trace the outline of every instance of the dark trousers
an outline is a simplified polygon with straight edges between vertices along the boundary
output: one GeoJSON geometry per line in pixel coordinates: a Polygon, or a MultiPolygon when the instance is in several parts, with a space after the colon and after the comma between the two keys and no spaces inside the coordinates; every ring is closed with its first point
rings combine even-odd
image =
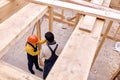
{"type": "Polygon", "coordinates": [[[33,69],[33,65],[34,63],[37,70],[39,68],[38,61],[38,55],[34,56],[31,56],[31,55],[27,53],[28,65],[28,69],[31,71],[33,71],[32,67],[33,69]]]}

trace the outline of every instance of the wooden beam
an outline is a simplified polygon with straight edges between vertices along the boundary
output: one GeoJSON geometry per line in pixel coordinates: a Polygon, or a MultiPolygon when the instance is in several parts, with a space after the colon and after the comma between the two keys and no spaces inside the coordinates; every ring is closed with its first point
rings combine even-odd
{"type": "Polygon", "coordinates": [[[41,40],[41,24],[39,19],[36,24],[37,35],[40,40],[41,40]]]}
{"type": "MultiPolygon", "coordinates": [[[[53,14],[53,19],[57,21],[62,22],[71,26],[75,26],[74,23],[69,21],[65,19],[61,19],[61,17],[54,15],[53,14]]],[[[44,15],[47,17],[49,17],[49,14],[44,15]]]]}
{"type": "MultiPolygon", "coordinates": [[[[115,38],[111,35],[108,34],[107,37],[108,38],[113,40],[120,41],[120,38],[116,38],[115,36],[115,38]]],[[[100,35],[103,36],[103,33],[100,35]]]]}
{"type": "MultiPolygon", "coordinates": [[[[102,30],[104,22],[105,21],[99,20],[97,20],[95,24],[95,26],[92,32],[91,33],[85,32],[81,30],[79,30],[79,26],[81,23],[81,22],[80,20],[79,22],[69,39],[66,44],[61,54],[57,60],[55,64],[49,74],[47,78],[47,80],[52,80],[54,78],[56,80],[87,80],[88,75],[89,73],[93,58],[94,58],[94,55],[98,45],[99,40],[102,30]]],[[[83,19],[82,17],[81,21],[82,19],[83,19]]]]}
{"type": "Polygon", "coordinates": [[[110,7],[112,7],[112,8],[120,10],[120,0],[111,0],[111,4],[110,7]]]}
{"type": "MultiPolygon", "coordinates": [[[[91,32],[93,30],[95,21],[96,21],[96,17],[91,16],[87,15],[85,15],[85,17],[82,22],[82,25],[81,23],[79,28],[86,31],[91,32]]],[[[96,3],[94,4],[102,5],[102,4],[104,0],[91,0],[91,3],[96,3]]]]}
{"type": "Polygon", "coordinates": [[[114,12],[116,11],[109,9],[111,8],[107,8],[107,10],[97,9],[89,7],[87,7],[75,4],[65,2],[52,0],[27,0],[29,1],[40,4],[42,4],[55,7],[59,7],[63,9],[67,9],[79,12],[79,13],[86,14],[92,16],[93,16],[104,19],[108,19],[116,21],[120,21],[120,14],[119,16],[120,12],[120,11],[114,12]],[[110,10],[112,11],[109,11],[110,10]]]}
{"type": "Polygon", "coordinates": [[[118,33],[120,29],[120,23],[119,26],[116,31],[113,37],[114,40],[116,40],[116,36],[118,33]]]}
{"type": "Polygon", "coordinates": [[[10,0],[0,0],[0,9],[10,3],[10,0]]]}
{"type": "Polygon", "coordinates": [[[78,23],[80,18],[82,15],[78,13],[76,14],[75,23],[75,27],[76,27],[78,23]]]}
{"type": "Polygon", "coordinates": [[[116,70],[112,76],[110,80],[116,80],[116,79],[120,74],[120,64],[117,70],[116,68],[116,70]]]}
{"type": "Polygon", "coordinates": [[[31,74],[20,69],[5,62],[0,60],[0,80],[44,80],[40,78],[31,74]]]}
{"type": "MultiPolygon", "coordinates": [[[[103,35],[102,39],[99,44],[96,51],[92,64],[93,65],[99,53],[99,51],[100,51],[102,46],[104,42],[107,37],[108,33],[110,30],[110,29],[112,26],[113,21],[110,21],[107,27],[107,29],[106,29],[104,34],[103,35]]],[[[109,7],[111,0],[106,0],[103,4],[104,6],[109,7]],[[107,3],[109,4],[106,4],[107,3]]],[[[101,34],[102,34],[102,33],[101,32],[101,34]]]]}
{"type": "Polygon", "coordinates": [[[53,8],[51,7],[49,7],[49,31],[51,31],[52,33],[53,29],[53,8]]]}
{"type": "Polygon", "coordinates": [[[108,33],[109,32],[111,27],[112,27],[113,21],[110,21],[107,27],[107,29],[106,29],[104,34],[103,35],[102,40],[101,40],[99,45],[96,51],[96,53],[94,57],[93,63],[94,63],[99,53],[99,51],[100,51],[102,46],[104,42],[107,37],[108,33]]]}
{"type": "Polygon", "coordinates": [[[98,9],[111,11],[118,12],[118,10],[115,10],[111,8],[107,8],[109,7],[107,6],[106,5],[110,4],[111,0],[104,0],[103,6],[93,3],[87,2],[83,0],[65,0],[68,2],[80,5],[93,8],[98,9]]]}
{"type": "Polygon", "coordinates": [[[29,3],[23,0],[11,0],[10,3],[7,4],[7,5],[0,8],[0,23],[1,23],[12,15],[16,12],[22,8],[27,4],[29,3]]]}
{"type": "Polygon", "coordinates": [[[2,57],[12,45],[26,33],[39,19],[47,12],[48,8],[49,7],[41,5],[30,3],[28,4],[23,8],[16,13],[12,16],[2,23],[0,25],[0,40],[1,38],[0,43],[1,47],[0,48],[0,57],[2,57]]]}
{"type": "MultiPolygon", "coordinates": [[[[41,23],[39,19],[36,24],[37,35],[40,40],[41,40],[41,23]]],[[[42,61],[42,57],[41,59],[39,54],[39,62],[40,66],[44,67],[42,66],[44,66],[44,62],[42,61]]],[[[41,45],[38,45],[38,49],[40,50],[41,49],[41,45]]]]}

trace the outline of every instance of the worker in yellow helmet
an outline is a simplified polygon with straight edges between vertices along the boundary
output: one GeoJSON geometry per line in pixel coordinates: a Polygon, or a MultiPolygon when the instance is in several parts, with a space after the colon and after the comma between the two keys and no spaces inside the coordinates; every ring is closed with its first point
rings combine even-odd
{"type": "Polygon", "coordinates": [[[27,53],[28,64],[28,68],[31,73],[34,74],[35,74],[35,73],[32,68],[33,68],[33,64],[35,64],[36,69],[40,71],[42,71],[44,70],[40,68],[38,64],[38,54],[40,54],[40,49],[39,51],[37,45],[40,44],[40,45],[46,42],[46,40],[39,40],[37,36],[35,35],[30,35],[27,39],[27,41],[25,49],[27,53]]]}

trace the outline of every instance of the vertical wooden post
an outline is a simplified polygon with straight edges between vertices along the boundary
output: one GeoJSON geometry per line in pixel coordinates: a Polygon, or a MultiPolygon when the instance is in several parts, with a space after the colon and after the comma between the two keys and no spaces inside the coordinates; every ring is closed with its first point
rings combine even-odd
{"type": "Polygon", "coordinates": [[[110,29],[113,23],[113,21],[110,21],[107,27],[107,29],[106,29],[104,34],[103,35],[102,40],[101,40],[99,45],[96,51],[93,61],[92,65],[93,65],[96,59],[101,48],[105,40],[110,29]]]}
{"type": "MultiPolygon", "coordinates": [[[[37,35],[40,40],[41,40],[41,23],[39,19],[38,22],[36,24],[37,35]]],[[[39,55],[39,63],[43,68],[44,64],[42,60],[42,57],[41,59],[39,55]]],[[[41,45],[38,45],[38,49],[40,50],[41,49],[41,45]]]]}
{"type": "MultiPolygon", "coordinates": [[[[64,9],[62,9],[62,15],[61,19],[65,18],[64,17],[64,9]]],[[[65,1],[67,0],[63,0],[61,1],[65,1]]]]}
{"type": "Polygon", "coordinates": [[[53,8],[49,6],[49,31],[52,32],[53,28],[53,8]]]}
{"type": "Polygon", "coordinates": [[[75,25],[73,26],[76,26],[78,22],[80,17],[80,13],[77,13],[76,16],[75,21],[75,25]]]}
{"type": "MultiPolygon", "coordinates": [[[[38,38],[41,40],[41,24],[39,19],[38,22],[36,24],[36,29],[38,38]]],[[[38,45],[39,49],[41,48],[40,44],[39,47],[38,45]]]]}
{"type": "Polygon", "coordinates": [[[120,29],[120,24],[116,31],[113,37],[114,40],[116,40],[116,36],[120,29]]]}
{"type": "Polygon", "coordinates": [[[120,64],[119,67],[116,71],[112,76],[110,80],[115,80],[118,76],[120,73],[120,64]]]}
{"type": "Polygon", "coordinates": [[[62,9],[62,17],[61,17],[63,20],[64,16],[64,9],[62,9]]]}

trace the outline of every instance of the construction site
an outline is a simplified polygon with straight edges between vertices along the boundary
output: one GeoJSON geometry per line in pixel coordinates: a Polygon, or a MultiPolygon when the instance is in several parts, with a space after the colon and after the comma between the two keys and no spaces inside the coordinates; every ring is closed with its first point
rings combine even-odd
{"type": "MultiPolygon", "coordinates": [[[[32,34],[37,35],[40,40],[45,39],[44,34],[49,31],[55,35],[55,41],[59,44],[60,48],[60,54],[58,58],[47,77],[46,80],[120,80],[120,23],[119,25],[120,19],[120,0],[0,0],[0,57],[0,80],[43,80],[43,72],[38,71],[34,69],[35,73],[34,75],[30,73],[28,69],[25,48],[26,41],[28,36],[32,34]]],[[[44,66],[39,62],[40,67],[43,68],[44,66]]],[[[42,46],[38,46],[41,48],[42,52],[42,46]]]]}

